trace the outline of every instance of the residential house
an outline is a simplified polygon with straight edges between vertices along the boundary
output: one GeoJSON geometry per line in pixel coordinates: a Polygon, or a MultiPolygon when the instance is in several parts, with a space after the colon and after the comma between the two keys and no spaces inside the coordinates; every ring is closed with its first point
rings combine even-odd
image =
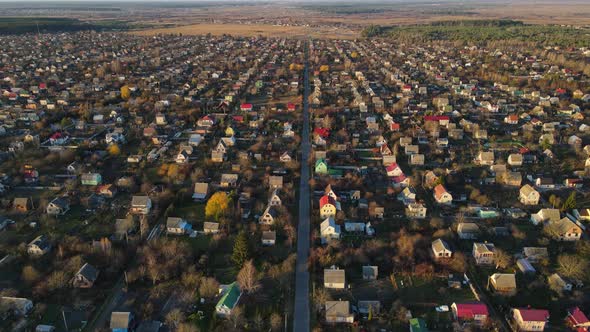
{"type": "Polygon", "coordinates": [[[536,263],[549,259],[548,249],[545,247],[524,247],[522,251],[523,257],[532,263],[536,263]]]}
{"type": "Polygon", "coordinates": [[[354,315],[351,310],[349,301],[326,301],[325,306],[325,318],[327,323],[354,323],[354,315]]]}
{"type": "Polygon", "coordinates": [[[563,292],[568,292],[572,291],[573,287],[573,284],[567,281],[563,278],[557,273],[555,273],[547,277],[547,282],[551,289],[552,289],[561,295],[563,295],[563,292]]]}
{"type": "Polygon", "coordinates": [[[483,326],[487,322],[489,315],[488,309],[485,303],[479,302],[471,302],[467,303],[454,303],[451,305],[451,309],[454,319],[460,322],[472,322],[479,326],[483,326]]]}
{"type": "Polygon", "coordinates": [[[584,313],[577,307],[567,309],[566,324],[577,332],[586,332],[590,331],[590,321],[584,313]]]}
{"type": "Polygon", "coordinates": [[[336,215],[337,209],[339,205],[337,201],[334,198],[327,195],[325,195],[320,198],[319,204],[320,210],[320,217],[324,219],[330,217],[335,217],[336,215]]]}
{"type": "Polygon", "coordinates": [[[520,172],[516,172],[506,171],[507,172],[503,172],[498,176],[497,177],[497,182],[504,185],[514,187],[520,187],[522,183],[522,175],[520,172]]]}
{"type": "Polygon", "coordinates": [[[517,268],[524,274],[529,274],[534,275],[536,272],[536,270],[529,261],[525,258],[521,258],[516,261],[517,268]]]}
{"type": "Polygon", "coordinates": [[[28,199],[30,198],[22,197],[18,197],[13,199],[13,207],[15,211],[20,212],[22,213],[27,212],[32,208],[32,204],[31,200],[28,199]]]}
{"type": "Polygon", "coordinates": [[[234,282],[229,285],[223,290],[222,296],[218,302],[215,307],[216,314],[222,317],[229,317],[229,316],[238,303],[242,293],[237,282],[234,282]]]}
{"type": "Polygon", "coordinates": [[[113,198],[117,193],[117,188],[115,185],[111,184],[106,184],[98,187],[97,192],[100,196],[106,197],[109,198],[113,198]]]}
{"type": "Polygon", "coordinates": [[[39,235],[32,241],[27,245],[27,252],[29,255],[38,256],[44,255],[46,253],[50,251],[52,247],[48,237],[45,235],[39,235]]]}
{"type": "Polygon", "coordinates": [[[434,198],[438,204],[451,204],[453,199],[452,195],[450,194],[442,184],[438,184],[434,189],[434,198]]]}
{"type": "Polygon", "coordinates": [[[507,161],[510,166],[514,166],[517,167],[522,166],[523,162],[523,158],[522,154],[512,153],[514,154],[510,154],[507,161]]]}
{"type": "Polygon", "coordinates": [[[56,216],[59,215],[64,215],[70,208],[69,203],[67,198],[63,197],[57,197],[48,203],[46,210],[46,214],[56,216]]]}
{"type": "Polygon", "coordinates": [[[582,232],[582,228],[574,222],[567,217],[565,217],[557,221],[553,222],[546,223],[544,227],[550,229],[548,233],[555,239],[561,241],[576,241],[580,239],[582,232]]]}
{"type": "Polygon", "coordinates": [[[201,202],[205,201],[208,195],[209,184],[205,182],[198,182],[194,184],[194,191],[192,197],[195,201],[200,202],[201,202]]]}
{"type": "Polygon", "coordinates": [[[238,174],[231,174],[225,173],[221,175],[220,186],[223,188],[232,188],[237,186],[238,178],[238,174]]]}
{"type": "Polygon", "coordinates": [[[292,158],[289,152],[284,152],[279,158],[280,161],[284,163],[287,163],[292,161],[292,158]]]}
{"type": "Polygon", "coordinates": [[[269,185],[270,189],[281,189],[283,186],[283,177],[281,176],[270,176],[269,179],[269,185]]]}
{"type": "Polygon", "coordinates": [[[363,280],[376,280],[378,276],[378,266],[362,266],[362,276],[363,280]]]}
{"type": "Polygon", "coordinates": [[[530,221],[535,225],[542,224],[550,222],[556,222],[560,220],[560,212],[558,209],[544,208],[540,209],[537,213],[531,214],[530,221]]]}
{"type": "Polygon", "coordinates": [[[181,218],[175,217],[168,217],[166,223],[166,228],[167,234],[180,235],[187,234],[192,231],[192,226],[186,222],[186,221],[181,218]]]}
{"type": "Polygon", "coordinates": [[[214,234],[219,233],[220,229],[220,224],[215,222],[204,222],[203,227],[203,233],[208,234],[214,234]]]}
{"type": "Polygon", "coordinates": [[[265,210],[261,216],[260,215],[259,222],[261,224],[270,225],[274,224],[275,220],[279,215],[278,210],[273,206],[269,205],[265,210]]]}
{"type": "Polygon", "coordinates": [[[462,222],[464,223],[459,223],[457,226],[457,233],[460,239],[467,240],[473,240],[478,238],[481,232],[479,227],[476,223],[462,222]]]}
{"type": "Polygon", "coordinates": [[[86,262],[78,271],[73,278],[72,283],[73,287],[78,288],[91,288],[94,284],[98,278],[99,272],[96,268],[86,262]]]}
{"type": "Polygon", "coordinates": [[[33,309],[33,303],[31,300],[24,298],[11,297],[5,296],[0,296],[0,308],[9,310],[13,313],[18,316],[25,316],[30,313],[33,309]]]}
{"type": "Polygon", "coordinates": [[[479,152],[478,157],[477,155],[476,162],[477,162],[481,165],[493,165],[494,161],[494,153],[490,151],[486,152],[479,152]]]}
{"type": "Polygon", "coordinates": [[[151,209],[152,205],[151,199],[147,196],[133,196],[132,199],[131,203],[130,212],[136,214],[141,214],[145,215],[149,214],[151,209]]]}
{"type": "Polygon", "coordinates": [[[262,245],[268,246],[272,246],[275,245],[276,241],[276,232],[274,231],[263,231],[262,234],[261,239],[262,245]]]}
{"type": "Polygon", "coordinates": [[[539,201],[540,197],[540,193],[531,186],[527,184],[522,187],[521,188],[519,192],[519,199],[522,204],[527,205],[537,205],[539,201]]]}
{"type": "Polygon", "coordinates": [[[393,163],[386,167],[386,169],[387,175],[390,177],[395,177],[400,176],[404,174],[403,172],[397,163],[393,163]]]}
{"type": "Polygon", "coordinates": [[[424,154],[413,154],[411,155],[410,156],[410,165],[419,166],[420,166],[424,165],[425,159],[425,158],[424,154]]]}
{"type": "Polygon", "coordinates": [[[323,243],[328,242],[333,239],[339,239],[341,235],[341,226],[335,223],[334,218],[330,216],[325,219],[320,225],[320,235],[323,243]]]}
{"type": "Polygon", "coordinates": [[[279,195],[278,196],[279,189],[274,189],[276,190],[273,190],[270,196],[268,201],[268,205],[273,206],[278,206],[282,205],[282,201],[279,195]]]}
{"type": "Polygon", "coordinates": [[[443,259],[447,258],[451,258],[452,254],[452,250],[451,250],[449,245],[443,240],[441,239],[437,239],[432,242],[431,247],[432,253],[435,260],[443,259]]]}
{"type": "Polygon", "coordinates": [[[328,165],[325,159],[318,159],[315,163],[315,165],[314,169],[316,174],[328,175],[328,165]]]}
{"type": "Polygon", "coordinates": [[[512,296],[516,294],[517,290],[515,274],[499,273],[495,273],[488,278],[488,285],[495,293],[508,296],[512,296]]]}
{"type": "Polygon", "coordinates": [[[129,332],[133,331],[134,321],[134,315],[130,312],[112,312],[110,322],[110,328],[112,332],[129,332]]]}
{"type": "Polygon", "coordinates": [[[472,254],[474,258],[477,265],[490,265],[494,263],[494,256],[495,248],[494,244],[490,243],[474,243],[473,245],[472,254]]]}
{"type": "Polygon", "coordinates": [[[549,316],[549,312],[546,310],[526,308],[512,308],[512,318],[517,327],[519,331],[530,331],[534,332],[539,331],[544,331],[546,323],[548,322],[549,316]]]}
{"type": "Polygon", "coordinates": [[[330,269],[324,269],[324,288],[340,289],[344,289],[346,287],[345,270],[332,268],[330,269]]]}
{"type": "Polygon", "coordinates": [[[408,204],[405,210],[405,213],[408,218],[416,218],[421,219],[426,217],[427,209],[422,203],[412,203],[408,204]]]}

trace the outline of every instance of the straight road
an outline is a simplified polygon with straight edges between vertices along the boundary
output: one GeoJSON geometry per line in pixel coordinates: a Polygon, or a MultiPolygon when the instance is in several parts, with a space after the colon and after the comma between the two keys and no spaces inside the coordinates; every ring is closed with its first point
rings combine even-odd
{"type": "Polygon", "coordinates": [[[299,218],[297,238],[296,281],[293,331],[300,332],[308,332],[310,329],[310,312],[308,259],[310,247],[310,168],[308,164],[311,149],[310,138],[310,121],[308,100],[310,92],[309,73],[309,45],[306,41],[305,46],[304,85],[303,106],[303,116],[301,138],[301,167],[299,203],[299,218]]]}

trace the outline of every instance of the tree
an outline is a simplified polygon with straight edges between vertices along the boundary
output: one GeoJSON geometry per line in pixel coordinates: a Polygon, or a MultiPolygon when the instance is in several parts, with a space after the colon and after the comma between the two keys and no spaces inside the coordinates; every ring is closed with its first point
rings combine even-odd
{"type": "Polygon", "coordinates": [[[233,250],[231,258],[232,262],[238,267],[241,268],[244,264],[250,257],[249,247],[247,235],[245,231],[241,231],[237,236],[234,243],[233,250]]]}
{"type": "Polygon", "coordinates": [[[280,314],[276,313],[272,313],[270,317],[270,323],[272,332],[273,331],[278,331],[281,329],[282,325],[282,319],[280,314]]]}
{"type": "Polygon", "coordinates": [[[241,290],[245,291],[247,293],[252,293],[256,291],[261,287],[257,273],[257,271],[253,264],[252,260],[247,260],[244,264],[242,268],[239,272],[237,276],[237,280],[241,290]]]}
{"type": "Polygon", "coordinates": [[[561,204],[561,199],[557,196],[553,194],[549,197],[549,202],[552,206],[554,208],[558,208],[561,204]]]}
{"type": "Polygon", "coordinates": [[[496,265],[496,269],[500,268],[504,269],[511,265],[512,260],[512,257],[507,253],[503,250],[499,248],[496,248],[494,252],[494,260],[496,265]]]}
{"type": "Polygon", "coordinates": [[[238,306],[233,308],[230,314],[229,318],[230,320],[233,324],[234,329],[235,329],[240,325],[242,325],[244,318],[244,310],[242,306],[238,306]]]}
{"type": "Polygon", "coordinates": [[[119,146],[116,144],[111,144],[108,148],[108,153],[112,156],[118,156],[120,153],[121,152],[119,146]]]}
{"type": "Polygon", "coordinates": [[[127,100],[125,99],[129,99],[131,95],[131,92],[128,86],[126,85],[124,85],[120,90],[121,94],[121,98],[127,100]]]}
{"type": "Polygon", "coordinates": [[[180,309],[176,308],[167,313],[165,319],[166,319],[166,323],[171,327],[175,328],[181,323],[185,320],[184,314],[183,313],[180,309]]]}
{"type": "Polygon", "coordinates": [[[221,216],[226,213],[229,206],[229,199],[228,195],[224,192],[217,192],[211,196],[211,197],[208,201],[205,210],[205,214],[207,218],[212,218],[217,222],[221,216]]]}
{"type": "Polygon", "coordinates": [[[202,280],[199,287],[199,295],[204,298],[211,298],[218,294],[219,284],[215,279],[216,278],[208,277],[202,280]]]}
{"type": "Polygon", "coordinates": [[[576,207],[576,195],[575,191],[572,191],[571,193],[563,204],[561,208],[561,211],[564,211],[577,208],[576,207]]]}
{"type": "Polygon", "coordinates": [[[22,279],[26,282],[30,284],[34,283],[39,280],[40,275],[38,271],[32,266],[28,265],[23,268],[22,273],[22,279]]]}
{"type": "Polygon", "coordinates": [[[566,277],[576,279],[580,279],[584,277],[588,268],[588,262],[575,255],[564,254],[559,256],[557,260],[559,273],[566,277]]]}

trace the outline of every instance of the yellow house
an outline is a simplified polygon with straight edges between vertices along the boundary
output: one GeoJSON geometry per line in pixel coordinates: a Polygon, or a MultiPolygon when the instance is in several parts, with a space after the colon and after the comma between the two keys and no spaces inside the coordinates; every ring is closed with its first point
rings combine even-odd
{"type": "Polygon", "coordinates": [[[235,132],[231,126],[228,126],[225,131],[225,135],[229,137],[234,136],[235,134],[235,132]]]}

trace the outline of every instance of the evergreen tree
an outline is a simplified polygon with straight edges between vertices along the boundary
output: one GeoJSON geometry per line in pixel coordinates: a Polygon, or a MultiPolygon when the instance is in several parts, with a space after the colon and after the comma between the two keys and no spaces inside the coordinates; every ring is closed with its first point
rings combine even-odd
{"type": "Polygon", "coordinates": [[[234,244],[231,259],[237,268],[241,268],[246,261],[250,258],[250,254],[248,244],[248,240],[247,235],[245,231],[241,231],[236,238],[234,244]]]}

